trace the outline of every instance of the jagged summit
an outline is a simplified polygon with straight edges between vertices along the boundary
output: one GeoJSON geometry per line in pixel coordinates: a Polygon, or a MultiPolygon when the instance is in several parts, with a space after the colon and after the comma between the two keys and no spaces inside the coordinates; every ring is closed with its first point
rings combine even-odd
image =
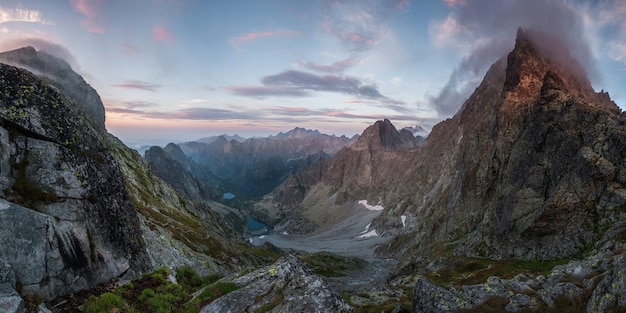
{"type": "Polygon", "coordinates": [[[295,128],[285,133],[281,132],[275,136],[271,136],[271,137],[280,138],[305,138],[311,136],[319,136],[323,135],[317,130],[311,130],[299,127],[295,127],[295,128]]]}
{"type": "Polygon", "coordinates": [[[104,106],[99,95],[79,74],[74,71],[70,65],[64,60],[44,51],[36,51],[32,46],[29,46],[17,49],[0,53],[0,62],[29,70],[60,90],[66,96],[77,103],[79,106],[90,118],[97,125],[103,129],[105,128],[105,113],[104,106]]]}
{"type": "Polygon", "coordinates": [[[555,96],[559,92],[572,96],[580,97],[585,101],[612,111],[621,112],[616,104],[611,100],[607,93],[595,93],[584,69],[578,61],[572,56],[563,42],[558,38],[552,37],[544,33],[532,30],[525,30],[521,28],[518,31],[514,50],[508,54],[506,74],[503,90],[505,94],[505,105],[515,103],[516,106],[526,106],[537,102],[541,96],[555,96]]]}
{"type": "Polygon", "coordinates": [[[398,131],[392,123],[387,118],[376,122],[365,130],[353,146],[353,148],[358,149],[377,147],[381,147],[385,150],[410,149],[419,145],[419,140],[418,142],[409,130],[405,129],[398,131]]]}

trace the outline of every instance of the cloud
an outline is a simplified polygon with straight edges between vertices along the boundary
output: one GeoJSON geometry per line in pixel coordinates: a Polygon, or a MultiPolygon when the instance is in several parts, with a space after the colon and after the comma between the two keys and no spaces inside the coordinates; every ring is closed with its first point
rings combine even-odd
{"type": "Polygon", "coordinates": [[[301,61],[297,62],[297,65],[313,71],[327,73],[331,74],[344,72],[345,70],[360,64],[364,63],[364,59],[359,59],[355,57],[352,57],[342,60],[329,64],[322,64],[309,61],[301,61]]]}
{"type": "Polygon", "coordinates": [[[5,51],[12,50],[28,46],[33,46],[36,50],[45,52],[55,56],[65,61],[75,70],[79,70],[80,68],[76,61],[76,57],[65,47],[51,41],[39,38],[32,37],[32,38],[27,37],[25,38],[15,38],[3,41],[0,45],[0,50],[5,51]]]}
{"type": "Polygon", "coordinates": [[[344,93],[360,97],[371,98],[385,98],[378,90],[376,86],[364,84],[362,81],[354,77],[330,75],[321,76],[300,71],[288,70],[277,74],[263,77],[262,82],[264,85],[285,87],[305,90],[320,91],[344,93]]]}
{"type": "Polygon", "coordinates": [[[153,34],[153,38],[157,41],[162,42],[173,41],[174,38],[170,31],[164,28],[159,26],[156,26],[152,28],[153,34]]]}
{"type": "Polygon", "coordinates": [[[581,15],[574,7],[564,0],[556,1],[530,0],[512,0],[508,1],[492,0],[477,0],[473,1],[450,1],[445,3],[455,4],[452,10],[445,20],[432,22],[429,33],[433,42],[464,52],[465,56],[452,73],[447,83],[438,95],[430,98],[432,105],[443,119],[456,112],[463,102],[480,82],[488,67],[507,52],[512,49],[516,32],[519,27],[536,30],[545,33],[547,37],[559,38],[567,48],[573,58],[577,60],[593,78],[596,72],[594,60],[585,34],[581,15]]]}
{"type": "Polygon", "coordinates": [[[117,84],[113,84],[110,86],[127,89],[132,89],[146,91],[152,91],[152,92],[156,91],[162,87],[161,85],[155,84],[149,82],[135,80],[129,81],[123,83],[117,84]]]}
{"type": "Polygon", "coordinates": [[[88,31],[92,33],[102,34],[106,32],[106,29],[102,20],[98,12],[100,7],[102,3],[102,0],[71,0],[71,3],[75,10],[82,14],[86,19],[81,21],[81,25],[88,31]]]}
{"type": "Polygon", "coordinates": [[[340,93],[368,99],[372,100],[392,106],[399,106],[404,104],[404,102],[389,98],[381,94],[376,85],[366,83],[357,78],[349,76],[327,75],[320,75],[294,70],[287,70],[280,73],[263,77],[261,80],[262,85],[258,86],[233,86],[223,87],[227,90],[236,95],[250,97],[280,96],[295,97],[301,97],[310,96],[310,91],[319,92],[329,92],[340,93]]]}
{"type": "Polygon", "coordinates": [[[235,37],[229,40],[230,45],[236,48],[240,47],[242,45],[261,38],[284,37],[293,37],[300,36],[302,33],[298,31],[290,30],[279,30],[277,31],[253,32],[246,34],[241,36],[235,37]]]}
{"type": "Polygon", "coordinates": [[[255,97],[277,96],[298,97],[303,97],[311,95],[305,91],[295,88],[290,87],[272,86],[228,86],[223,88],[238,96],[255,97]]]}
{"type": "Polygon", "coordinates": [[[391,33],[391,30],[386,26],[386,22],[393,12],[404,11],[409,5],[408,0],[395,0],[389,1],[367,0],[358,1],[350,0],[325,0],[323,7],[323,16],[320,24],[322,30],[336,37],[343,46],[351,53],[359,53],[367,51],[378,45],[386,34],[391,33]]]}
{"type": "Polygon", "coordinates": [[[443,0],[443,1],[447,6],[452,8],[458,6],[466,5],[467,3],[467,1],[465,0],[443,0]]]}
{"type": "Polygon", "coordinates": [[[21,22],[38,23],[46,25],[53,25],[55,24],[42,18],[42,14],[38,11],[19,8],[13,9],[9,9],[0,7],[0,24],[11,22],[21,22]]]}
{"type": "Polygon", "coordinates": [[[591,40],[598,55],[605,56],[615,61],[620,62],[626,65],[626,19],[623,18],[626,14],[626,2],[621,0],[608,0],[599,2],[596,6],[584,5],[579,8],[582,15],[585,26],[589,34],[588,38],[591,40]],[[602,37],[606,40],[597,40],[602,37]]]}

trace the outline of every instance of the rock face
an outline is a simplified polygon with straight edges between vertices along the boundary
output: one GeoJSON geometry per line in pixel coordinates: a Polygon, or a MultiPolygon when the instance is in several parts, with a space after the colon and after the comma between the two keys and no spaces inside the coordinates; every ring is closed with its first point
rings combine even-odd
{"type": "Polygon", "coordinates": [[[27,71],[0,64],[0,212],[0,263],[10,265],[24,292],[37,294],[47,299],[63,294],[88,288],[116,277],[130,269],[141,271],[146,259],[136,213],[125,189],[124,180],[116,161],[100,138],[98,129],[86,120],[82,111],[54,88],[27,71]]]}
{"type": "Polygon", "coordinates": [[[180,148],[198,164],[209,169],[222,180],[222,184],[226,191],[233,193],[237,198],[245,199],[262,197],[282,183],[290,174],[304,170],[311,164],[321,159],[326,159],[333,155],[341,148],[354,141],[344,136],[339,137],[322,134],[317,131],[306,130],[301,128],[296,128],[288,132],[264,138],[251,138],[242,142],[235,140],[228,140],[222,135],[208,143],[192,142],[181,144],[180,148]]]}
{"type": "Polygon", "coordinates": [[[354,308],[347,304],[343,298],[328,285],[323,279],[316,275],[294,255],[286,255],[271,265],[234,279],[234,281],[240,288],[217,299],[202,309],[201,313],[218,312],[330,312],[354,312],[354,308]]]}
{"type": "Polygon", "coordinates": [[[51,85],[57,88],[63,95],[76,102],[83,111],[89,116],[92,121],[102,129],[105,129],[105,115],[104,106],[98,94],[80,75],[75,72],[67,62],[43,51],[37,51],[31,47],[27,47],[0,53],[0,62],[12,65],[29,70],[48,82],[51,85]]]}

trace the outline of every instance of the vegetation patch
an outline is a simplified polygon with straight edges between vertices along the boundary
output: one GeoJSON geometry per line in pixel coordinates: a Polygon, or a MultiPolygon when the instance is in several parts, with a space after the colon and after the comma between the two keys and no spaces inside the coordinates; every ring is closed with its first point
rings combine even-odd
{"type": "Polygon", "coordinates": [[[477,284],[485,282],[491,276],[497,276],[504,279],[510,279],[520,273],[525,273],[533,275],[548,275],[555,266],[565,264],[569,261],[569,259],[546,261],[506,260],[495,260],[475,258],[463,258],[458,260],[455,265],[450,268],[440,270],[429,273],[426,277],[433,282],[441,286],[455,285],[456,286],[477,284]]]}
{"type": "Polygon", "coordinates": [[[112,292],[105,293],[97,297],[91,295],[84,307],[84,312],[145,312],[168,313],[197,313],[203,307],[217,298],[238,288],[236,284],[226,281],[217,281],[222,275],[212,275],[205,277],[201,277],[189,267],[185,266],[176,271],[177,285],[166,278],[172,273],[166,268],[159,269],[152,273],[143,275],[141,278],[124,285],[116,287],[112,292]],[[200,290],[197,296],[192,295],[200,290]]]}

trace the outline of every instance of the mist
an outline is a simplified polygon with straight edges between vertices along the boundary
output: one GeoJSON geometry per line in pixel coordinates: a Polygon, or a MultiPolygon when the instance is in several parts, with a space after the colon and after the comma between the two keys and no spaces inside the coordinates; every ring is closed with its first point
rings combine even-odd
{"type": "Polygon", "coordinates": [[[479,84],[490,65],[513,49],[518,27],[545,34],[544,38],[558,38],[559,40],[542,40],[545,49],[545,53],[576,60],[581,66],[580,72],[593,80],[599,77],[594,58],[588,41],[585,37],[582,17],[571,4],[563,0],[550,1],[536,0],[475,0],[466,2],[453,8],[446,21],[431,24],[431,37],[443,37],[448,40],[443,44],[464,46],[469,52],[454,69],[446,84],[438,94],[429,98],[430,105],[435,108],[440,118],[447,118],[456,113],[462,104],[479,84]]]}

